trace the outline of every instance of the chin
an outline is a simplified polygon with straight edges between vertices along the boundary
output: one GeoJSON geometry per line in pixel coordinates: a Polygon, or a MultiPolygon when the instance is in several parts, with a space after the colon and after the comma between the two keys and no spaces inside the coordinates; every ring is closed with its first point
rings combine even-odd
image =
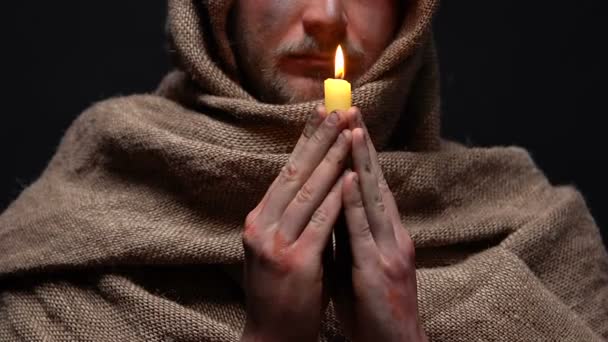
{"type": "Polygon", "coordinates": [[[294,103],[312,101],[322,99],[324,95],[323,86],[323,80],[306,77],[289,76],[287,79],[285,93],[288,93],[289,103],[294,103]]]}

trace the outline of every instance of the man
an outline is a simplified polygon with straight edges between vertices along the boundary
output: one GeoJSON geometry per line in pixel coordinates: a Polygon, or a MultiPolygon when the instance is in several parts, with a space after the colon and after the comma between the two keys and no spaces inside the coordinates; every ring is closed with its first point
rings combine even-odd
{"type": "Polygon", "coordinates": [[[518,341],[600,341],[608,336],[608,291],[607,256],[596,227],[580,195],[573,189],[552,187],[523,150],[514,148],[470,149],[440,139],[437,77],[430,25],[437,1],[355,0],[254,0],[216,1],[169,0],[169,16],[172,50],[178,67],[161,84],[156,94],[113,99],[93,106],[74,122],[41,178],[22,193],[0,218],[0,340],[193,341],[253,340],[268,341],[352,340],[357,341],[518,341]],[[322,106],[322,79],[332,77],[333,53],[339,43],[347,50],[347,77],[353,84],[353,108],[329,114],[322,106]]]}

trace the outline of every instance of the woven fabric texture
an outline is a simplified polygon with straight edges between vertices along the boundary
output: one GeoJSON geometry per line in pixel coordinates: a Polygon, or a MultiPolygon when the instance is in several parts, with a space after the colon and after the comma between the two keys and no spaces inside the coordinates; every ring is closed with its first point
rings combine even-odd
{"type": "MultiPolygon", "coordinates": [[[[256,101],[239,83],[239,71],[226,32],[231,1],[168,0],[171,51],[180,66],[163,80],[155,93],[114,98],[95,104],[75,119],[43,174],[0,216],[0,341],[238,341],[246,318],[240,275],[244,257],[241,239],[243,218],[253,209],[288,158],[311,110],[318,102],[274,106],[256,101]]],[[[419,305],[423,326],[432,341],[601,341],[608,337],[608,258],[597,227],[580,194],[574,188],[552,186],[524,149],[513,147],[473,148],[440,139],[438,75],[430,24],[439,0],[410,0],[400,33],[375,64],[354,86],[353,103],[360,107],[379,153],[380,163],[397,200],[402,219],[416,244],[419,305]]],[[[345,341],[330,303],[319,338],[323,341],[345,341]]]]}

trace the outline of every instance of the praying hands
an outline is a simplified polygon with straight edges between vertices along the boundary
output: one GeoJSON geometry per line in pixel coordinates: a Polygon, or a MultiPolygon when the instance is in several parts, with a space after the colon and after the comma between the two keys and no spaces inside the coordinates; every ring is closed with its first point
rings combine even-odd
{"type": "Polygon", "coordinates": [[[251,211],[246,220],[243,238],[246,253],[245,286],[247,297],[247,321],[242,339],[265,341],[316,341],[331,291],[338,316],[348,337],[354,341],[427,341],[418,317],[413,243],[401,222],[397,206],[390,190],[383,177],[376,152],[357,108],[352,108],[345,112],[327,114],[322,106],[313,114],[287,163],[256,208],[251,211]],[[346,239],[337,240],[336,259],[331,268],[325,267],[322,258],[341,210],[344,210],[346,221],[346,239]],[[348,157],[352,157],[354,171],[343,171],[348,157]]]}

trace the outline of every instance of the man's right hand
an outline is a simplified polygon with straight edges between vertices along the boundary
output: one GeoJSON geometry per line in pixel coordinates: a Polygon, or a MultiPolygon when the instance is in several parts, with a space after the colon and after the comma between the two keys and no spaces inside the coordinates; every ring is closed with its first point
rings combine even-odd
{"type": "Polygon", "coordinates": [[[247,321],[242,340],[281,341],[316,341],[327,300],[323,287],[322,255],[342,206],[341,192],[344,163],[351,149],[352,133],[347,129],[350,118],[333,113],[327,116],[323,107],[319,107],[312,115],[288,162],[255,209],[246,218],[243,239],[245,250],[245,289],[247,297],[247,321]]]}

